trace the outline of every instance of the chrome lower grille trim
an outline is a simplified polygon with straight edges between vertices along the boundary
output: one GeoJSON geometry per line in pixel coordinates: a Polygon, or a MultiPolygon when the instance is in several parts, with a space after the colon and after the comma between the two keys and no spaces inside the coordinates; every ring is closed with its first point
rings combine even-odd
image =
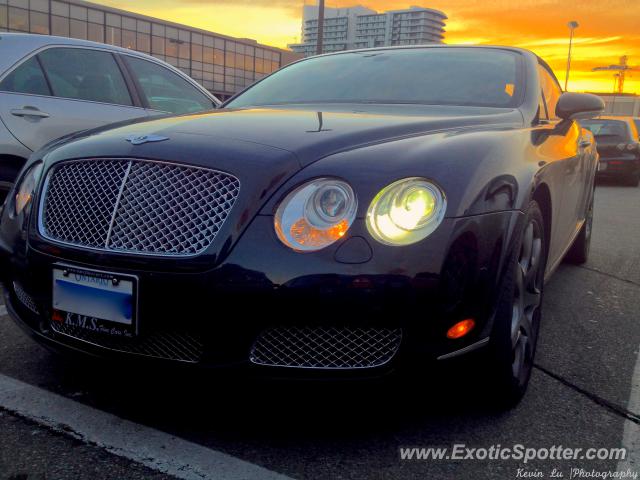
{"type": "Polygon", "coordinates": [[[209,247],[225,222],[239,194],[240,184],[236,177],[216,170],[138,159],[91,159],[63,162],[53,166],[46,178],[39,213],[39,232],[46,238],[60,243],[92,249],[146,255],[173,256],[190,256],[200,254],[209,247]]]}
{"type": "Polygon", "coordinates": [[[256,365],[316,369],[357,369],[378,367],[386,364],[397,354],[402,338],[402,328],[361,327],[316,327],[282,327],[268,328],[261,332],[251,349],[250,361],[256,365]]]}
{"type": "Polygon", "coordinates": [[[200,361],[204,352],[204,345],[199,335],[185,332],[158,331],[130,339],[125,339],[92,332],[82,328],[51,321],[51,329],[55,334],[68,337],[78,341],[115,351],[155,358],[185,362],[196,363],[200,361]]]}
{"type": "Polygon", "coordinates": [[[31,295],[26,292],[20,283],[14,281],[12,284],[14,293],[16,297],[20,302],[24,306],[34,314],[39,315],[40,313],[36,302],[31,295]]]}

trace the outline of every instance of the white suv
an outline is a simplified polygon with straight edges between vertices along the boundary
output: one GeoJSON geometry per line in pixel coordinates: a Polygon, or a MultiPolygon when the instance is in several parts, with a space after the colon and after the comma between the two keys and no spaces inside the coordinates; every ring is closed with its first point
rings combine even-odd
{"type": "Polygon", "coordinates": [[[18,172],[30,154],[49,142],[65,135],[119,121],[169,113],[174,114],[194,113],[215,108],[221,104],[214,96],[182,72],[167,64],[150,56],[130,50],[98,43],[67,38],[37,35],[2,33],[0,37],[0,207],[18,172]]]}

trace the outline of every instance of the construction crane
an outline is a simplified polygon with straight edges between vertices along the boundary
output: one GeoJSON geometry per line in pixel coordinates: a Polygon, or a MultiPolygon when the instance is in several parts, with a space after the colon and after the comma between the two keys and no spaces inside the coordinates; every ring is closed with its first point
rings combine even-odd
{"type": "Polygon", "coordinates": [[[614,94],[616,91],[616,84],[617,86],[617,93],[620,94],[624,93],[624,87],[625,79],[627,72],[632,71],[640,71],[640,68],[628,66],[628,56],[625,55],[620,58],[619,64],[606,66],[601,66],[593,68],[592,71],[615,71],[614,78],[614,94]]]}

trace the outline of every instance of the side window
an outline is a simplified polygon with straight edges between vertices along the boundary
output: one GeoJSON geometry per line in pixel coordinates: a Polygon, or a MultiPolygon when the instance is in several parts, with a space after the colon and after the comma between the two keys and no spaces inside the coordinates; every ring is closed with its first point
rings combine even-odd
{"type": "Polygon", "coordinates": [[[170,70],[159,65],[145,60],[127,56],[126,59],[146,98],[151,109],[178,114],[199,112],[212,109],[214,105],[212,101],[188,82],[170,70]]]}
{"type": "Polygon", "coordinates": [[[548,115],[551,120],[557,118],[555,113],[558,100],[562,92],[560,88],[555,80],[546,68],[541,65],[538,67],[541,86],[547,108],[548,115]]]}
{"type": "Polygon", "coordinates": [[[129,106],[134,105],[121,72],[112,53],[90,49],[68,48],[53,48],[42,52],[39,56],[52,88],[54,96],[59,97],[129,106]]]}
{"type": "Polygon", "coordinates": [[[47,96],[51,94],[45,77],[38,61],[36,57],[33,57],[23,63],[1,81],[0,86],[0,91],[28,94],[43,95],[47,96]]]}

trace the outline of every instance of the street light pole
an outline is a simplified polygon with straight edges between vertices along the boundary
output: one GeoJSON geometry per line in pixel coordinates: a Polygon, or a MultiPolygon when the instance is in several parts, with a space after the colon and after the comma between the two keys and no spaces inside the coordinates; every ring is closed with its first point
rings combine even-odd
{"type": "Polygon", "coordinates": [[[325,0],[318,0],[318,30],[317,41],[316,54],[319,55],[323,53],[323,36],[324,24],[325,4],[325,0]]]}
{"type": "Polygon", "coordinates": [[[579,27],[579,23],[576,21],[570,21],[567,25],[570,30],[570,38],[566,73],[564,90],[567,91],[570,72],[571,64],[572,45],[574,33],[574,30],[579,27]]]}

